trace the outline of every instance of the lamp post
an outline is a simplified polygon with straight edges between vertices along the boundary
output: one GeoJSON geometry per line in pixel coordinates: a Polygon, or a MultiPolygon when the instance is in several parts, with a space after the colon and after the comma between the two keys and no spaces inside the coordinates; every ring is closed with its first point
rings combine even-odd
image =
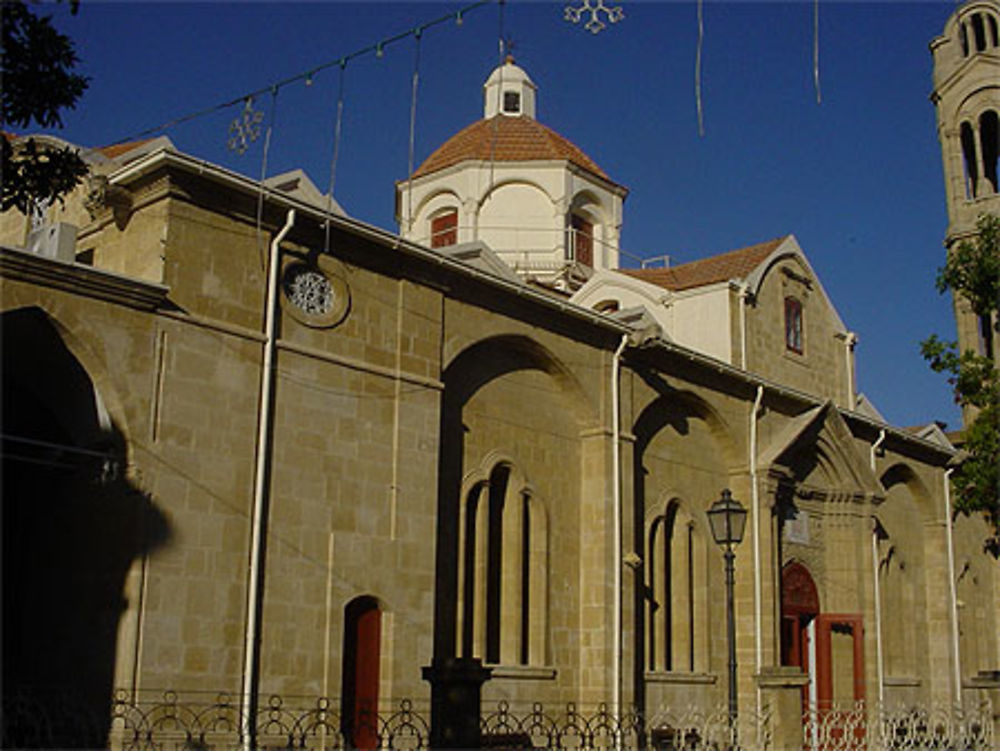
{"type": "Polygon", "coordinates": [[[737,500],[733,499],[729,489],[724,489],[721,494],[721,498],[714,503],[707,513],[710,527],[715,542],[723,548],[726,567],[727,627],[729,681],[729,721],[732,747],[737,748],[736,722],[738,710],[737,687],[737,668],[735,643],[734,590],[735,577],[734,572],[734,547],[742,541],[748,512],[737,500]]]}

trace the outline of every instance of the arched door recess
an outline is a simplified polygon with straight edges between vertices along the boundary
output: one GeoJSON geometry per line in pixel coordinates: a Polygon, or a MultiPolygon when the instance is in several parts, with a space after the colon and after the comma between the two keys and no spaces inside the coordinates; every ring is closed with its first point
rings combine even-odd
{"type": "Polygon", "coordinates": [[[350,601],[345,608],[341,715],[342,731],[351,748],[364,750],[377,748],[378,743],[378,700],[381,635],[381,611],[377,600],[370,596],[361,596],[350,601]]]}

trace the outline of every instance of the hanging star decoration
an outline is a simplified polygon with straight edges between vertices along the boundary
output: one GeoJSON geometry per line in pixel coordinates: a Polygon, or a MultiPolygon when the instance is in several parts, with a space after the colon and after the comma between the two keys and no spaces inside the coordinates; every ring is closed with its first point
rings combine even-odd
{"type": "Polygon", "coordinates": [[[263,119],[263,112],[253,109],[253,97],[246,97],[245,105],[239,117],[233,120],[229,127],[230,137],[227,144],[229,149],[240,155],[244,154],[252,143],[260,136],[260,124],[263,119]]]}
{"type": "Polygon", "coordinates": [[[595,35],[608,26],[602,19],[602,13],[608,23],[616,23],[624,19],[624,13],[621,6],[606,6],[603,0],[581,0],[580,5],[569,5],[565,7],[564,19],[572,23],[578,23],[586,13],[591,15],[583,27],[595,35]]]}

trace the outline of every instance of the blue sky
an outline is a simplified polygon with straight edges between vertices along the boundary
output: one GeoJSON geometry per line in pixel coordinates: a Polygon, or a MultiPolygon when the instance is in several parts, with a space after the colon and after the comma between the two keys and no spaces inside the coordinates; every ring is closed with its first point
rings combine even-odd
{"type": "MultiPolygon", "coordinates": [[[[497,62],[499,32],[514,39],[514,56],[539,86],[538,118],[583,148],[612,178],[628,187],[622,247],[639,257],[668,254],[679,263],[791,233],[798,238],[845,323],[858,334],[858,385],[890,422],[907,426],[941,418],[956,428],[960,421],[944,379],[927,370],[917,343],[932,332],[953,336],[951,303],[933,289],[946,225],[940,151],[930,94],[932,62],[927,43],[940,33],[954,3],[819,1],[819,65],[822,102],[817,103],[813,77],[813,2],[705,2],[701,79],[705,134],[698,133],[694,79],[698,7],[692,2],[620,2],[626,18],[595,36],[563,20],[563,4],[507,0],[502,9],[495,2],[422,32],[415,132],[416,164],[458,129],[481,117],[481,85],[497,62]]],[[[83,0],[78,15],[70,17],[64,4],[47,8],[74,41],[91,86],[59,135],[77,144],[96,146],[125,139],[170,120],[232,100],[404,32],[469,4],[368,2],[113,3],[83,0]]],[[[413,36],[349,61],[343,76],[344,110],[335,195],[350,215],[395,231],[393,182],[407,176],[412,76],[417,58],[413,36]]],[[[277,90],[267,175],[302,166],[323,191],[329,184],[339,74],[337,66],[277,90]]],[[[180,149],[256,178],[262,173],[262,138],[241,156],[227,150],[228,128],[239,107],[200,117],[165,131],[180,149]]],[[[267,94],[256,103],[271,116],[267,94]]]]}

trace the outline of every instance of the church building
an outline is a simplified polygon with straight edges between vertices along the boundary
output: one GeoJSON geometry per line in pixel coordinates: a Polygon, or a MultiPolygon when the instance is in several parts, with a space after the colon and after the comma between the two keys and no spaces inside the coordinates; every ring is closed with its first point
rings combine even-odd
{"type": "MultiPolygon", "coordinates": [[[[774,749],[886,747],[903,735],[987,750],[1000,733],[1000,572],[982,549],[985,521],[953,514],[949,476],[960,455],[937,426],[891,426],[856,389],[855,335],[841,316],[791,233],[674,267],[628,268],[619,245],[626,191],[576,145],[536,119],[540,91],[510,57],[485,80],[483,119],[458,131],[395,187],[399,233],[356,221],[298,171],[259,182],[182,152],[167,137],[89,152],[89,178],[62,205],[0,215],[0,324],[3,336],[3,746],[99,746],[453,748],[463,737],[502,747],[689,747],[774,749]],[[712,513],[741,510],[745,522],[719,545],[712,513]]],[[[946,160],[976,166],[976,195],[949,193],[955,239],[970,231],[961,201],[995,199],[995,98],[973,85],[944,127],[946,160]]],[[[997,2],[978,0],[958,10],[933,49],[958,67],[937,77],[938,106],[995,62],[997,2]]]]}

